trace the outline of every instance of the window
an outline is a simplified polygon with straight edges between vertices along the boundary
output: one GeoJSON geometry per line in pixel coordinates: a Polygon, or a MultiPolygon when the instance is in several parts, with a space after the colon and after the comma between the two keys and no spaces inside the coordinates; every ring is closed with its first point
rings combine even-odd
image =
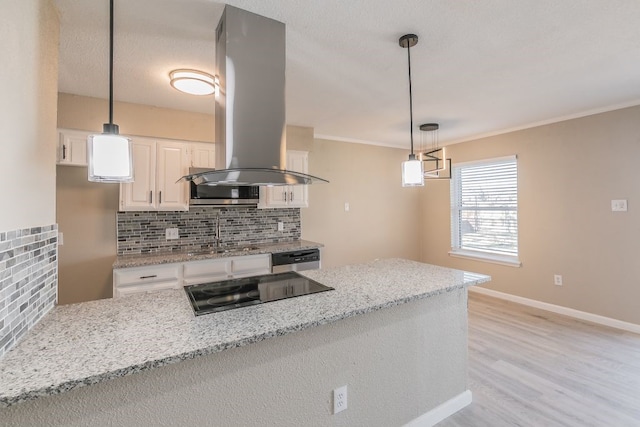
{"type": "Polygon", "coordinates": [[[518,253],[517,182],[517,160],[515,156],[505,158],[493,159],[480,162],[466,163],[453,166],[451,184],[452,248],[451,255],[478,259],[505,264],[519,266],[518,253]]]}

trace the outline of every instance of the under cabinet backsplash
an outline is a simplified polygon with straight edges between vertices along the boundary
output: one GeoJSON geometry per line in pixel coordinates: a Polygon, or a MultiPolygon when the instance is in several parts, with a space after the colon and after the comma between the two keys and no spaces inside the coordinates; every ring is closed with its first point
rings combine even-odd
{"type": "Polygon", "coordinates": [[[117,255],[165,253],[190,250],[206,249],[216,245],[215,229],[218,216],[220,221],[219,247],[224,247],[262,243],[286,242],[301,239],[300,208],[271,209],[191,207],[190,211],[186,212],[173,211],[169,212],[117,212],[117,255]],[[179,239],[166,240],[166,228],[179,228],[179,239]],[[278,231],[278,222],[283,222],[283,231],[278,231]]]}
{"type": "Polygon", "coordinates": [[[4,232],[0,232],[0,358],[16,344],[47,312],[53,308],[57,300],[57,224],[48,225],[4,232]]]}

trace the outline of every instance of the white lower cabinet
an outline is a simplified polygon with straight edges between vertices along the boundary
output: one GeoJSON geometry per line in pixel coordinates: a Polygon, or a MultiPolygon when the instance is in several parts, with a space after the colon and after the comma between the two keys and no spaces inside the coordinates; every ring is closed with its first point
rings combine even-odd
{"type": "Polygon", "coordinates": [[[231,275],[230,267],[231,263],[228,259],[221,258],[223,259],[217,259],[197,261],[188,262],[184,263],[184,286],[228,279],[231,275]]]}
{"type": "Polygon", "coordinates": [[[270,254],[261,254],[259,255],[254,255],[231,258],[231,276],[235,278],[252,276],[256,275],[267,274],[271,273],[271,258],[270,254]]]}
{"type": "Polygon", "coordinates": [[[113,294],[114,298],[121,297],[137,293],[169,289],[179,289],[182,285],[182,263],[169,264],[118,269],[114,269],[113,276],[113,294]]]}
{"type": "Polygon", "coordinates": [[[223,258],[139,267],[114,269],[113,278],[113,297],[117,298],[137,293],[170,289],[178,289],[184,286],[224,280],[232,278],[238,278],[264,274],[269,274],[271,270],[271,254],[260,254],[243,256],[223,258]]]}

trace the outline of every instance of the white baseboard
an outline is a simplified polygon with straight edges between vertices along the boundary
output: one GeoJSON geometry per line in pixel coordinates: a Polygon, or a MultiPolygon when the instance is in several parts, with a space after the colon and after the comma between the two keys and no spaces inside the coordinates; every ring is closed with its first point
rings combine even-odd
{"type": "Polygon", "coordinates": [[[640,334],[640,325],[590,313],[539,301],[497,291],[485,288],[476,286],[468,288],[470,291],[521,304],[547,311],[602,325],[634,333],[640,334]]]}
{"type": "Polygon", "coordinates": [[[404,427],[431,427],[472,403],[472,394],[470,390],[467,390],[452,398],[426,413],[406,424],[404,427]]]}

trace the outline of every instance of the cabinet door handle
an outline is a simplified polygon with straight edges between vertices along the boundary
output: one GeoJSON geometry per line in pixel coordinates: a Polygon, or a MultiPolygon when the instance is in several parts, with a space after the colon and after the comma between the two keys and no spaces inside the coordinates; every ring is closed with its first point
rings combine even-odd
{"type": "Polygon", "coordinates": [[[158,276],[156,275],[150,275],[146,276],[140,276],[140,280],[141,279],[156,278],[158,276]]]}
{"type": "Polygon", "coordinates": [[[150,191],[150,203],[153,203],[153,191],[150,191]]]}
{"type": "Polygon", "coordinates": [[[290,201],[293,201],[294,199],[294,194],[292,190],[290,193],[290,201]]]}
{"type": "Polygon", "coordinates": [[[285,203],[287,200],[287,195],[286,191],[283,191],[283,196],[285,203]]]}
{"type": "Polygon", "coordinates": [[[65,160],[66,160],[66,146],[64,143],[62,146],[62,159],[65,160]]]}
{"type": "Polygon", "coordinates": [[[158,203],[161,204],[162,202],[162,191],[160,191],[159,194],[159,199],[158,203]]]}

